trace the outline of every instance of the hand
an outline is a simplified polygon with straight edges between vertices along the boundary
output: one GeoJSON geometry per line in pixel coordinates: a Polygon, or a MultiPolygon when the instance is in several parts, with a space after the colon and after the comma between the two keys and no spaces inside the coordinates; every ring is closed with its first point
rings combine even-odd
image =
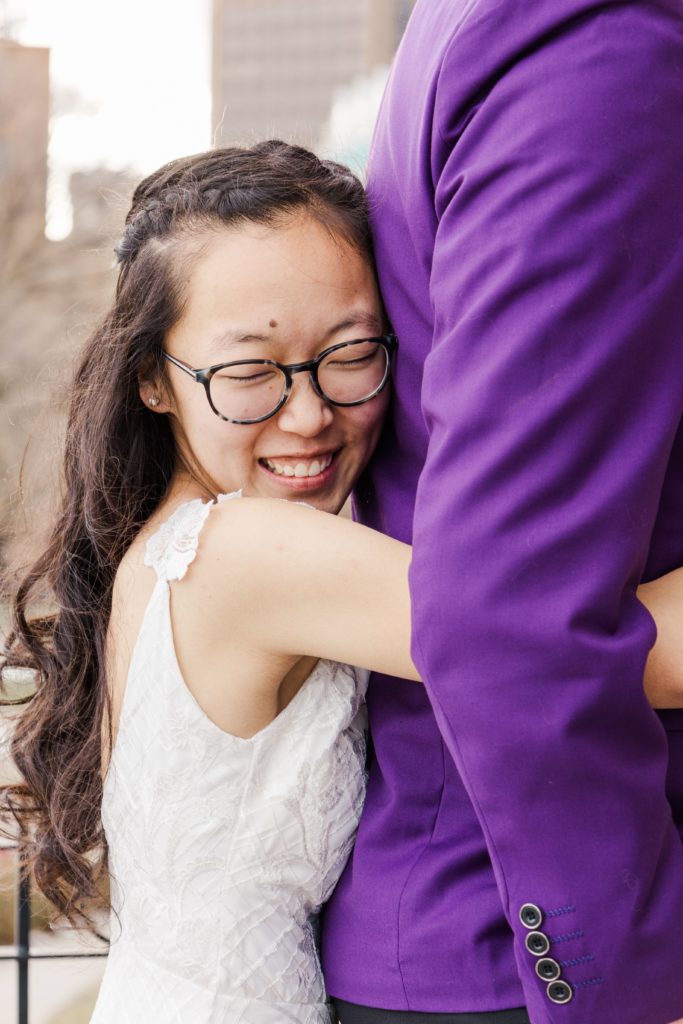
{"type": "Polygon", "coordinates": [[[658,630],[657,640],[649,656],[645,669],[644,680],[645,690],[650,704],[656,708],[683,708],[683,569],[677,569],[662,577],[638,587],[637,595],[653,616],[658,630]]]}

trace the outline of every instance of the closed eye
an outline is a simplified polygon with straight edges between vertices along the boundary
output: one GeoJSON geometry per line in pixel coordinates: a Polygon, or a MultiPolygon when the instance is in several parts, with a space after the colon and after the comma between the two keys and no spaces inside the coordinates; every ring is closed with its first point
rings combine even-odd
{"type": "Polygon", "coordinates": [[[231,373],[227,369],[216,374],[214,380],[220,383],[235,384],[235,385],[248,384],[256,384],[265,382],[269,382],[279,377],[280,373],[272,368],[265,368],[250,372],[249,366],[242,369],[232,369],[231,373]]]}
{"type": "Polygon", "coordinates": [[[368,355],[355,358],[330,360],[324,365],[346,367],[363,366],[372,361],[376,358],[377,353],[373,353],[368,355]]]}

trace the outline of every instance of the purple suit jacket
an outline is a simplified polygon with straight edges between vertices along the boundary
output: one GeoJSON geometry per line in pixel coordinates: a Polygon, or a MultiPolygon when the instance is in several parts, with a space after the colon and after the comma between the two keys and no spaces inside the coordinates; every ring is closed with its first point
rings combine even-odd
{"type": "Polygon", "coordinates": [[[324,967],[331,994],[353,1002],[399,1010],[476,1011],[527,1005],[534,1024],[665,1024],[683,1014],[683,712],[653,713],[643,696],[643,667],[656,630],[634,593],[638,583],[683,564],[683,9],[680,0],[419,0],[394,64],[376,131],[368,179],[379,271],[389,316],[400,339],[392,414],[379,451],[356,497],[361,520],[414,545],[411,582],[414,610],[414,657],[427,686],[374,676],[368,698],[374,744],[368,798],[353,857],[327,910],[323,938],[324,967]],[[572,999],[555,1003],[547,981],[535,972],[540,959],[554,959],[572,999]],[[520,909],[529,902],[540,910],[521,921],[520,909]]]}

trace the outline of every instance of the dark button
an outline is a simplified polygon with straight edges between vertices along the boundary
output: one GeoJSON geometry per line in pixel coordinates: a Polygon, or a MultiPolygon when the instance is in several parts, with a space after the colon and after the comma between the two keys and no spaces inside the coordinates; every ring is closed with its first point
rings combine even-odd
{"type": "Polygon", "coordinates": [[[549,951],[550,945],[548,938],[544,933],[537,931],[527,933],[525,940],[525,945],[528,951],[533,955],[539,957],[543,956],[549,951]]]}
{"type": "Polygon", "coordinates": [[[561,973],[560,966],[553,958],[543,958],[536,962],[535,968],[537,975],[543,980],[547,982],[554,981],[559,978],[561,973]]]}
{"type": "Polygon", "coordinates": [[[543,918],[542,912],[539,907],[531,903],[525,903],[521,908],[519,914],[521,923],[528,929],[536,929],[541,925],[543,918]]]}
{"type": "Polygon", "coordinates": [[[571,987],[563,980],[557,980],[548,984],[547,989],[547,994],[550,1000],[555,1003],[562,1004],[567,1003],[572,999],[573,995],[571,987]]]}

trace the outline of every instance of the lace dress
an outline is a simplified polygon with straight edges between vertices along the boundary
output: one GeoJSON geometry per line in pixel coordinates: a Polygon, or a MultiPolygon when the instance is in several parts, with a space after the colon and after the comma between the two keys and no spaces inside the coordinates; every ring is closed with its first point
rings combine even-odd
{"type": "Polygon", "coordinates": [[[363,702],[366,672],[321,660],[286,709],[250,740],[226,734],[205,715],[184,683],[175,655],[170,615],[169,580],[181,580],[195,556],[200,532],[213,504],[195,500],[182,505],[147,543],[145,560],[159,576],[145,613],[130,666],[118,734],[104,788],[102,815],[109,849],[112,899],[110,954],[91,1024],[329,1024],[331,1018],[316,946],[316,915],[337,882],[351,848],[364,797],[365,715],[363,702]]]}

